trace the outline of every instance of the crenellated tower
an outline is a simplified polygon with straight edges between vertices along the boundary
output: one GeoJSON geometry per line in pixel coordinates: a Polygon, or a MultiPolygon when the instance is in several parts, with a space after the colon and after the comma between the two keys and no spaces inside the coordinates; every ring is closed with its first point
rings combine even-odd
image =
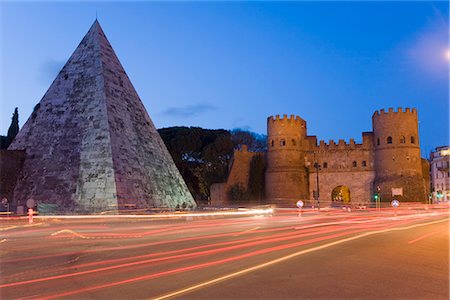
{"type": "Polygon", "coordinates": [[[392,194],[392,189],[396,187],[397,194],[400,190],[404,196],[394,196],[398,199],[405,201],[422,201],[426,199],[425,188],[425,183],[423,178],[418,129],[418,117],[416,109],[407,108],[404,110],[400,107],[396,112],[390,107],[387,112],[382,109],[374,113],[372,117],[374,140],[374,165],[376,173],[376,177],[374,183],[374,190],[380,186],[381,200],[388,201],[394,198],[392,194]]]}
{"type": "Polygon", "coordinates": [[[306,139],[307,128],[306,127],[306,121],[298,116],[291,115],[289,118],[286,114],[281,118],[277,115],[274,117],[272,116],[267,119],[267,140],[268,144],[267,159],[267,169],[265,177],[266,189],[266,199],[272,203],[292,204],[299,199],[309,199],[308,178],[305,166],[305,156],[309,145],[306,139]]]}

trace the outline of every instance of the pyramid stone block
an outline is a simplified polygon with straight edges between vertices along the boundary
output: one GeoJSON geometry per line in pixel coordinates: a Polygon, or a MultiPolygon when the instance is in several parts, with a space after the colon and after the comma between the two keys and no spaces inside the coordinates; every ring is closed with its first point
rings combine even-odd
{"type": "Polygon", "coordinates": [[[128,206],[139,208],[163,207],[172,208],[184,205],[195,208],[195,202],[140,99],[102,30],[97,19],[52,84],[8,149],[26,151],[26,157],[20,178],[14,190],[14,201],[21,206],[31,197],[39,203],[56,204],[61,212],[96,212],[108,210],[115,210],[128,206]]]}

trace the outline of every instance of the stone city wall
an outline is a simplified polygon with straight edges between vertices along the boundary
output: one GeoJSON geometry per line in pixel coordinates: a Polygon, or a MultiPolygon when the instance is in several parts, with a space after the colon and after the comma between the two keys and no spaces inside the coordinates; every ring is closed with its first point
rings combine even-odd
{"type": "Polygon", "coordinates": [[[230,199],[229,200],[228,193],[230,188],[235,185],[240,185],[247,190],[249,181],[250,169],[250,164],[252,159],[255,155],[262,154],[259,152],[249,152],[246,145],[242,145],[241,150],[235,150],[233,156],[231,163],[227,180],[225,183],[221,183],[213,184],[210,189],[211,203],[213,205],[220,205],[229,203],[230,199]]]}

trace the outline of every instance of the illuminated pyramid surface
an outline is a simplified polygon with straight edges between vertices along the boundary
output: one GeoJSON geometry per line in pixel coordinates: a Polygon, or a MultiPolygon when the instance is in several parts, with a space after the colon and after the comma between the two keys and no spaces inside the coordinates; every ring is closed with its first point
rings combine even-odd
{"type": "Polygon", "coordinates": [[[167,149],[97,20],[96,20],[77,48],[56,78],[8,149],[13,150],[26,150],[26,158],[21,175],[14,191],[14,198],[18,205],[24,205],[29,198],[33,198],[37,203],[49,204],[63,212],[96,212],[120,209],[124,207],[146,208],[159,207],[175,208],[180,206],[194,207],[195,203],[184,181],[176,167],[167,149]]]}

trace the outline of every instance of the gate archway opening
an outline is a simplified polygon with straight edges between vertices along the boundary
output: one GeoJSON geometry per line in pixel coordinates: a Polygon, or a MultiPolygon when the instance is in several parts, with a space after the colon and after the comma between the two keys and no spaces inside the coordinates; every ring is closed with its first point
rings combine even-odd
{"type": "Polygon", "coordinates": [[[336,186],[332,191],[331,195],[332,201],[333,203],[350,204],[351,202],[350,190],[347,186],[339,185],[340,186],[336,186]]]}

